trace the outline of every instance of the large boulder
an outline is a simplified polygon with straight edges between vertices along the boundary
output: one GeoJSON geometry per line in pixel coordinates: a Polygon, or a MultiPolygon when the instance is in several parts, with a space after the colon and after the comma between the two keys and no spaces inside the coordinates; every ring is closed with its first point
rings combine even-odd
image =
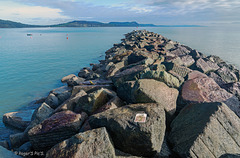
{"type": "Polygon", "coordinates": [[[81,91],[79,92],[78,93],[74,95],[70,98],[67,100],[56,109],[55,108],[54,113],[66,110],[70,110],[73,111],[75,109],[76,105],[81,97],[85,96],[86,95],[88,94],[83,90],[79,90],[81,91]]]}
{"type": "Polygon", "coordinates": [[[145,72],[143,71],[147,68],[146,67],[145,65],[137,65],[132,67],[131,67],[121,71],[121,72],[116,73],[113,77],[113,81],[115,86],[118,87],[120,83],[121,84],[126,81],[129,81],[139,79],[141,74],[145,72]]]}
{"type": "Polygon", "coordinates": [[[229,92],[233,94],[240,100],[240,82],[233,82],[235,83],[230,83],[222,85],[223,88],[229,92]]]}
{"type": "Polygon", "coordinates": [[[145,59],[149,59],[149,58],[153,60],[151,61],[153,61],[159,57],[159,54],[157,53],[152,52],[150,53],[148,52],[139,51],[135,52],[128,56],[128,63],[129,65],[135,63],[137,63],[144,60],[145,59]]]}
{"type": "Polygon", "coordinates": [[[147,104],[134,104],[125,106],[93,115],[89,118],[88,122],[92,128],[106,127],[113,140],[115,146],[122,151],[133,155],[142,156],[152,156],[159,152],[160,152],[164,137],[166,125],[165,127],[165,114],[164,109],[161,105],[154,103],[149,103],[147,104]],[[143,122],[137,122],[136,115],[145,115],[146,118],[141,121],[143,122]]]}
{"type": "Polygon", "coordinates": [[[125,105],[123,101],[117,96],[114,96],[113,98],[109,100],[106,104],[97,109],[94,113],[94,114],[102,112],[108,110],[114,109],[122,106],[125,105]]]}
{"type": "Polygon", "coordinates": [[[169,50],[169,54],[171,54],[175,56],[181,56],[189,54],[191,52],[187,49],[186,48],[186,47],[179,45],[177,47],[169,50]]]}
{"type": "Polygon", "coordinates": [[[84,81],[86,79],[84,79],[80,77],[75,76],[77,75],[71,74],[70,75],[63,77],[61,81],[64,83],[65,83],[69,84],[67,85],[71,87],[74,86],[75,86],[84,81]]]}
{"type": "Polygon", "coordinates": [[[46,103],[47,104],[52,108],[54,109],[58,107],[59,103],[59,98],[58,100],[57,96],[52,93],[50,93],[46,99],[45,101],[46,103]]]}
{"type": "Polygon", "coordinates": [[[78,93],[82,90],[84,90],[86,92],[91,92],[95,90],[97,90],[102,88],[111,89],[109,90],[113,89],[113,85],[109,84],[99,85],[94,84],[92,85],[83,85],[75,86],[73,87],[72,96],[76,95],[78,93]]]}
{"type": "Polygon", "coordinates": [[[236,74],[226,67],[223,67],[219,69],[215,72],[227,83],[230,83],[238,81],[238,79],[236,75],[236,74]]]}
{"type": "Polygon", "coordinates": [[[191,104],[184,108],[180,113],[174,120],[171,125],[172,128],[169,137],[169,139],[173,146],[173,150],[177,153],[183,158],[188,157],[202,157],[215,158],[228,153],[235,154],[240,154],[240,120],[235,113],[230,110],[224,103],[220,103],[216,102],[216,103],[191,104]]]}
{"type": "Polygon", "coordinates": [[[115,96],[116,96],[116,93],[113,91],[106,89],[102,88],[98,90],[88,94],[89,95],[87,95],[80,97],[77,103],[75,109],[74,107],[74,111],[78,113],[82,111],[87,112],[85,113],[91,114],[93,113],[99,108],[106,104],[109,100],[115,96]]]}
{"type": "Polygon", "coordinates": [[[167,70],[168,71],[170,72],[171,70],[171,74],[173,72],[179,76],[182,76],[180,77],[185,78],[192,70],[184,66],[180,66],[176,64],[172,63],[165,63],[167,70]]]}
{"type": "Polygon", "coordinates": [[[161,104],[169,115],[173,115],[175,113],[176,109],[176,102],[178,95],[178,90],[177,90],[173,88],[169,88],[165,83],[157,81],[153,79],[141,79],[139,80],[134,82],[130,81],[131,82],[127,82],[121,87],[119,87],[117,91],[119,96],[124,100],[128,101],[130,103],[157,103],[161,104]]]}
{"type": "Polygon", "coordinates": [[[119,72],[121,68],[122,68],[126,65],[125,62],[126,61],[122,61],[115,64],[112,64],[108,70],[107,74],[107,78],[108,77],[114,76],[117,72],[119,72]]]}
{"type": "Polygon", "coordinates": [[[21,146],[21,145],[25,143],[29,140],[27,134],[24,132],[15,134],[9,136],[10,144],[11,144],[11,148],[17,148],[21,146]]]}
{"type": "Polygon", "coordinates": [[[21,130],[23,130],[30,124],[32,115],[34,111],[34,110],[31,109],[31,110],[20,111],[7,113],[3,115],[3,122],[7,125],[9,125],[13,127],[17,128],[21,130]]]}
{"type": "Polygon", "coordinates": [[[37,150],[41,150],[48,149],[54,145],[68,138],[77,133],[81,126],[87,116],[87,115],[83,113],[81,114],[77,114],[71,111],[63,111],[53,115],[49,118],[45,119],[45,120],[28,131],[28,135],[31,143],[32,144],[34,149],[37,150]]]}
{"type": "Polygon", "coordinates": [[[80,80],[81,83],[81,80],[87,79],[88,80],[92,80],[96,79],[100,77],[100,74],[98,74],[94,72],[89,68],[83,68],[78,74],[79,77],[75,78],[72,79],[74,79],[73,86],[76,86],[80,80]]]}
{"type": "Polygon", "coordinates": [[[170,87],[174,88],[178,88],[180,85],[178,78],[175,77],[169,73],[165,71],[159,70],[161,71],[157,70],[156,71],[154,70],[147,70],[142,74],[141,74],[140,78],[143,79],[153,79],[163,82],[169,86],[170,87]]]}
{"type": "Polygon", "coordinates": [[[29,130],[33,127],[40,123],[47,118],[52,114],[54,110],[48,105],[45,103],[44,103],[40,105],[34,112],[32,116],[30,125],[26,128],[25,132],[29,132],[27,131],[29,130]]]}
{"type": "Polygon", "coordinates": [[[215,71],[215,70],[219,69],[219,66],[215,63],[209,60],[205,60],[201,58],[200,58],[196,61],[195,65],[197,70],[202,71],[200,72],[206,73],[211,71],[215,71]]]}
{"type": "Polygon", "coordinates": [[[227,104],[231,110],[233,110],[239,117],[240,115],[240,107],[238,99],[232,94],[227,92],[226,90],[221,88],[213,79],[208,77],[204,75],[199,75],[194,78],[191,74],[188,76],[192,76],[184,83],[182,87],[182,91],[181,95],[182,99],[188,103],[194,103],[213,102],[223,102],[227,104]]]}
{"type": "Polygon", "coordinates": [[[223,80],[224,79],[220,77],[220,76],[213,72],[209,72],[211,73],[208,73],[208,75],[211,79],[212,77],[216,83],[221,87],[225,84],[227,83],[223,80]]]}
{"type": "Polygon", "coordinates": [[[114,147],[108,134],[105,128],[103,126],[102,128],[94,129],[90,131],[87,131],[83,133],[79,133],[64,141],[59,143],[50,149],[46,154],[46,158],[67,158],[65,157],[78,158],[82,157],[85,158],[95,157],[104,158],[115,158],[115,154],[114,147]]]}
{"type": "Polygon", "coordinates": [[[193,49],[195,50],[190,50],[192,51],[188,54],[190,55],[196,60],[200,58],[202,58],[206,57],[206,56],[202,54],[203,53],[196,51],[198,50],[193,49]]]}
{"type": "Polygon", "coordinates": [[[71,89],[71,87],[63,86],[58,88],[57,88],[51,91],[50,93],[52,93],[58,98],[59,104],[59,105],[61,104],[71,96],[72,87],[71,89]]]}
{"type": "Polygon", "coordinates": [[[188,67],[189,67],[195,63],[195,60],[191,57],[193,56],[187,55],[183,55],[185,56],[181,56],[180,58],[182,62],[182,65],[188,67]]]}
{"type": "Polygon", "coordinates": [[[77,75],[71,74],[67,76],[66,76],[61,79],[61,82],[64,83],[69,82],[67,81],[74,77],[77,75]]]}

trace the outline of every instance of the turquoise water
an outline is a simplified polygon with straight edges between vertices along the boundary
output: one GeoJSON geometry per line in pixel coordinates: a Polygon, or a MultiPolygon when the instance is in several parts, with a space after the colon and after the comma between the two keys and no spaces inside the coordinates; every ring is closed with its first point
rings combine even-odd
{"type": "MultiPolygon", "coordinates": [[[[15,110],[26,105],[33,100],[47,95],[49,91],[61,85],[60,79],[66,75],[73,73],[77,73],[83,66],[89,66],[89,63],[95,63],[104,58],[104,54],[107,49],[111,48],[114,43],[119,43],[125,34],[137,28],[28,28],[26,29],[0,29],[0,112],[0,116],[7,112],[15,110]],[[29,32],[33,36],[26,36],[29,32]]],[[[236,27],[212,27],[166,28],[146,28],[146,29],[163,35],[170,39],[180,42],[198,50],[206,54],[214,54],[219,56],[231,63],[235,64],[240,68],[240,52],[240,30],[236,27]]]]}

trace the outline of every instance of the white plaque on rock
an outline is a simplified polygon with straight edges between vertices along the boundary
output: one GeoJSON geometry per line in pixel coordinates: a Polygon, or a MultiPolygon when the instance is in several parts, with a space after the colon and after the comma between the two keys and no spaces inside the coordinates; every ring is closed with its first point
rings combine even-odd
{"type": "Polygon", "coordinates": [[[145,123],[146,122],[147,114],[143,113],[140,113],[136,114],[134,121],[134,122],[145,123]]]}

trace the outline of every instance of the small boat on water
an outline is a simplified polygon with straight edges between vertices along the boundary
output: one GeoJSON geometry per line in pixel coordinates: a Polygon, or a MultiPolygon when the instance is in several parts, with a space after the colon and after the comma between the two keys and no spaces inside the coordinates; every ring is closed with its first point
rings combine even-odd
{"type": "Polygon", "coordinates": [[[27,36],[34,36],[32,34],[28,33],[27,36]]]}

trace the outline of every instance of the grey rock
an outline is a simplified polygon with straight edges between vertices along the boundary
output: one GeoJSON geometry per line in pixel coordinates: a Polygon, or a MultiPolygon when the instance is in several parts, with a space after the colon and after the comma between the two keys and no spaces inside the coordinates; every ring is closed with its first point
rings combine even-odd
{"type": "Polygon", "coordinates": [[[94,129],[90,131],[87,131],[83,133],[79,133],[70,138],[59,143],[53,147],[47,152],[46,157],[47,158],[64,158],[69,157],[74,158],[78,158],[82,157],[87,158],[115,158],[115,154],[114,147],[108,134],[105,128],[103,126],[102,128],[94,129]]]}
{"type": "Polygon", "coordinates": [[[154,158],[165,158],[174,157],[168,145],[166,138],[166,136],[165,136],[162,146],[161,151],[154,156],[154,158]]]}
{"type": "Polygon", "coordinates": [[[178,90],[174,89],[175,88],[170,88],[165,84],[162,82],[157,81],[152,79],[141,79],[135,82],[126,82],[121,88],[117,90],[119,96],[130,103],[157,103],[161,104],[169,115],[173,115],[175,113],[176,109],[176,102],[178,95],[178,90]]]}
{"type": "Polygon", "coordinates": [[[23,111],[20,111],[7,113],[3,115],[3,120],[4,124],[9,125],[11,126],[19,129],[22,130],[26,129],[26,127],[30,124],[32,115],[34,111],[35,110],[27,110],[23,111]]]}
{"type": "Polygon", "coordinates": [[[33,114],[31,119],[32,121],[29,126],[28,129],[28,130],[38,124],[42,122],[42,121],[50,116],[54,110],[48,105],[45,103],[42,104],[42,105],[35,110],[33,114]]]}
{"type": "Polygon", "coordinates": [[[87,78],[89,75],[91,71],[90,68],[86,68],[86,67],[82,69],[81,69],[79,73],[78,74],[79,77],[83,78],[87,78]]]}
{"type": "Polygon", "coordinates": [[[108,71],[107,76],[108,77],[114,76],[116,73],[120,71],[120,69],[124,67],[125,66],[125,62],[124,61],[120,61],[122,62],[119,62],[115,64],[114,64],[110,67],[108,71]]]}
{"type": "Polygon", "coordinates": [[[192,70],[184,66],[180,66],[176,64],[170,63],[165,63],[165,64],[167,71],[171,71],[175,73],[184,78],[189,74],[192,70]]]}
{"type": "Polygon", "coordinates": [[[95,85],[96,84],[92,85],[83,85],[75,86],[73,87],[72,96],[76,95],[78,93],[82,90],[83,90],[88,93],[93,91],[96,90],[103,88],[112,90],[113,89],[113,85],[111,84],[97,85],[99,84],[95,85]]]}
{"type": "Polygon", "coordinates": [[[94,113],[94,114],[102,112],[108,110],[114,109],[122,106],[125,105],[123,101],[117,96],[114,96],[113,98],[109,100],[106,104],[97,109],[94,113]]]}
{"type": "Polygon", "coordinates": [[[135,81],[128,81],[124,82],[120,85],[119,86],[117,89],[117,94],[120,98],[124,100],[128,103],[133,103],[132,94],[132,90],[135,84],[135,81]]]}
{"type": "Polygon", "coordinates": [[[184,55],[186,56],[181,56],[180,58],[182,62],[182,65],[188,67],[189,67],[195,63],[195,60],[191,57],[193,56],[188,55],[184,55]]]}
{"type": "Polygon", "coordinates": [[[56,95],[58,99],[59,105],[60,105],[65,101],[70,98],[71,94],[72,93],[68,91],[64,91],[66,92],[61,93],[57,95],[56,95]]]}
{"type": "Polygon", "coordinates": [[[168,50],[176,48],[175,47],[175,43],[173,41],[169,41],[164,47],[168,50]]]}
{"type": "Polygon", "coordinates": [[[22,132],[23,133],[19,133],[11,135],[10,136],[9,138],[10,142],[11,148],[17,148],[21,146],[21,145],[25,143],[29,140],[26,133],[22,132]]]}
{"type": "Polygon", "coordinates": [[[146,68],[146,66],[142,65],[138,65],[127,69],[115,74],[115,77],[114,75],[112,79],[113,81],[115,86],[118,87],[118,86],[126,81],[129,81],[139,79],[141,74],[145,72],[144,71],[146,68]]]}
{"type": "Polygon", "coordinates": [[[138,63],[138,62],[143,60],[147,58],[147,54],[149,54],[147,52],[137,51],[139,52],[132,53],[132,54],[128,56],[128,63],[129,65],[134,63],[138,63]]]}
{"type": "Polygon", "coordinates": [[[206,56],[196,50],[193,50],[188,54],[191,55],[193,58],[194,59],[196,60],[200,58],[205,58],[206,56]]]}
{"type": "Polygon", "coordinates": [[[227,83],[230,83],[238,81],[238,79],[236,75],[236,74],[226,67],[223,67],[219,69],[215,72],[227,83]]]}
{"type": "Polygon", "coordinates": [[[81,97],[85,96],[86,95],[88,94],[83,90],[79,90],[81,91],[79,92],[78,93],[74,95],[70,98],[67,100],[61,105],[56,109],[55,108],[54,113],[66,110],[70,110],[73,111],[75,109],[76,105],[81,97]]]}
{"type": "Polygon", "coordinates": [[[218,66],[223,67],[221,66],[227,63],[225,62],[219,57],[215,55],[211,55],[206,58],[213,62],[218,64],[218,66]]]}
{"type": "Polygon", "coordinates": [[[113,91],[106,89],[102,88],[98,90],[88,94],[89,95],[81,96],[83,97],[79,98],[78,103],[77,103],[75,108],[74,111],[78,113],[79,112],[83,111],[89,114],[91,114],[95,112],[98,109],[104,105],[112,98],[117,94],[113,91]]]}
{"type": "Polygon", "coordinates": [[[173,145],[173,150],[179,154],[182,158],[189,157],[211,157],[215,158],[228,153],[236,154],[240,154],[240,121],[238,117],[223,103],[204,103],[200,104],[191,104],[184,108],[180,113],[174,120],[171,125],[172,129],[169,136],[169,139],[173,145]]]}
{"type": "Polygon", "coordinates": [[[222,85],[222,89],[223,88],[229,92],[230,93],[234,94],[238,99],[239,101],[240,99],[240,83],[238,82],[233,82],[235,83],[230,83],[222,85]]]}
{"type": "Polygon", "coordinates": [[[133,155],[140,156],[153,156],[161,150],[162,143],[164,138],[165,128],[165,115],[164,108],[160,105],[153,103],[146,104],[134,104],[125,106],[93,115],[89,118],[88,122],[92,128],[106,127],[113,141],[115,146],[122,151],[133,155]],[[133,121],[137,113],[147,113],[146,123],[137,123],[133,121]]]}
{"type": "Polygon", "coordinates": [[[182,46],[179,46],[175,49],[173,49],[169,50],[169,53],[174,55],[175,56],[179,56],[186,55],[190,53],[190,51],[186,49],[186,48],[182,46]]]}
{"type": "Polygon", "coordinates": [[[170,64],[170,62],[175,64],[178,65],[184,65],[184,63],[183,62],[179,56],[166,56],[165,58],[165,62],[169,62],[170,64]]]}
{"type": "Polygon", "coordinates": [[[63,83],[67,83],[69,87],[70,85],[71,87],[74,86],[78,85],[79,83],[84,81],[86,79],[84,79],[80,77],[75,76],[77,75],[72,74],[70,75],[69,75],[61,79],[63,80],[61,80],[63,83]]]}
{"type": "Polygon", "coordinates": [[[69,74],[71,75],[66,76],[61,79],[61,82],[65,83],[69,81],[68,80],[74,77],[75,77],[77,76],[73,74],[69,74]]]}
{"type": "Polygon", "coordinates": [[[214,71],[220,68],[219,67],[216,63],[211,62],[213,61],[208,60],[206,61],[201,58],[200,58],[196,61],[196,65],[195,65],[197,69],[198,70],[204,73],[211,72],[209,71],[214,71]]]}
{"type": "Polygon", "coordinates": [[[59,103],[59,99],[52,93],[50,93],[45,101],[46,103],[47,104],[52,108],[54,109],[58,107],[59,103]]]}
{"type": "Polygon", "coordinates": [[[52,93],[58,98],[59,104],[61,104],[71,96],[71,94],[72,88],[67,86],[64,86],[57,88],[51,91],[50,93],[52,93]]]}
{"type": "Polygon", "coordinates": [[[154,71],[154,70],[149,71],[147,68],[140,76],[141,79],[153,79],[163,82],[169,86],[170,87],[174,88],[178,88],[180,85],[178,78],[177,78],[165,71],[158,70],[154,71]]]}
{"type": "Polygon", "coordinates": [[[212,77],[216,83],[221,87],[225,84],[227,83],[220,77],[220,76],[213,72],[209,72],[211,73],[208,73],[208,75],[211,79],[212,77]]]}

